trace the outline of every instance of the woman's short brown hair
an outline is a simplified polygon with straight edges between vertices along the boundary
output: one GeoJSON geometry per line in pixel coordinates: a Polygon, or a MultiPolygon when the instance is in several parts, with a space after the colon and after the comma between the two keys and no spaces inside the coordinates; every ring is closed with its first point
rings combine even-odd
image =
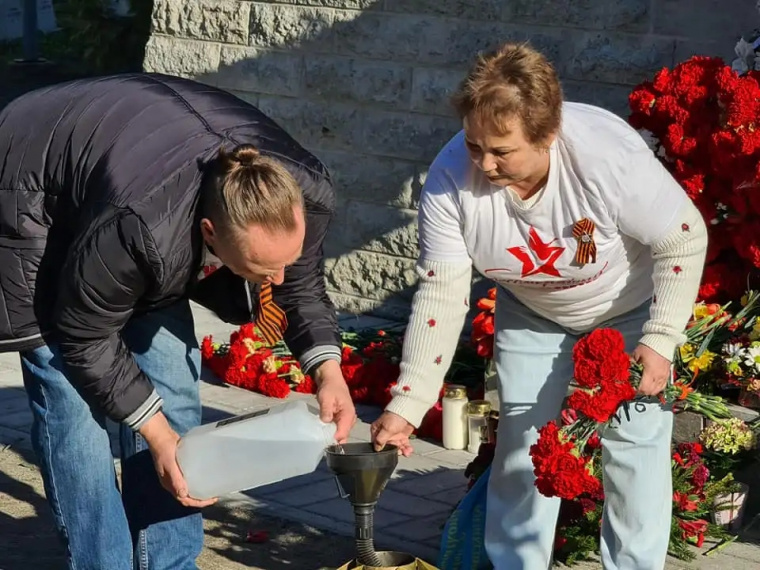
{"type": "Polygon", "coordinates": [[[293,231],[297,226],[294,209],[297,205],[303,207],[303,198],[301,188],[295,179],[281,163],[274,159],[260,154],[256,147],[245,144],[228,151],[221,149],[205,174],[203,186],[204,216],[208,217],[217,229],[226,235],[233,235],[236,230],[243,230],[252,225],[259,225],[271,231],[293,231]]]}
{"type": "Polygon", "coordinates": [[[480,122],[493,125],[500,133],[507,133],[508,123],[516,118],[520,121],[528,142],[537,146],[558,131],[561,123],[561,112],[563,97],[561,85],[555,69],[547,58],[527,44],[508,43],[493,52],[480,55],[468,74],[452,97],[452,103],[461,119],[473,114],[480,122]]]}

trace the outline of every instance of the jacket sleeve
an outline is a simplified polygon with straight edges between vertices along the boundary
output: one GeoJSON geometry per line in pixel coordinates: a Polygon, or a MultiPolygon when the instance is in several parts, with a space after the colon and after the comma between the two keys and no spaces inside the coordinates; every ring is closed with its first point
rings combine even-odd
{"type": "MultiPolygon", "coordinates": [[[[285,311],[288,321],[288,325],[284,335],[285,342],[292,353],[300,362],[304,371],[308,373],[317,365],[329,359],[340,361],[341,355],[341,342],[335,308],[327,294],[325,282],[323,245],[333,213],[332,200],[316,203],[306,199],[306,231],[303,254],[297,262],[286,270],[284,283],[273,287],[273,300],[285,311]]],[[[333,193],[327,181],[322,181],[320,191],[324,195],[328,188],[331,197],[333,193]]]]}
{"type": "Polygon", "coordinates": [[[54,316],[60,350],[68,378],[90,404],[116,422],[123,422],[135,431],[161,408],[162,402],[147,376],[140,370],[121,336],[121,332],[133,313],[137,301],[155,281],[155,249],[148,230],[133,214],[125,212],[100,225],[73,248],[63,270],[54,316]]]}

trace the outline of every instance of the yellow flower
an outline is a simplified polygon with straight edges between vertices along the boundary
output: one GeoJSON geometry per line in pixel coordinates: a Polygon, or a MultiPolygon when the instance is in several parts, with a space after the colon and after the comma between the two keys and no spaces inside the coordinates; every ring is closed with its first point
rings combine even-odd
{"type": "Polygon", "coordinates": [[[750,339],[750,340],[755,341],[760,340],[760,319],[758,319],[753,326],[753,327],[749,335],[750,339]]]}
{"type": "Polygon", "coordinates": [[[744,375],[744,371],[742,368],[740,363],[734,360],[725,362],[725,367],[728,372],[734,376],[740,377],[744,375]]]}
{"type": "Polygon", "coordinates": [[[700,320],[709,315],[710,314],[707,307],[704,303],[699,303],[694,305],[693,313],[695,320],[700,320]]]}
{"type": "Polygon", "coordinates": [[[757,294],[758,292],[753,290],[749,290],[741,297],[740,302],[743,307],[746,307],[750,301],[750,296],[754,297],[752,298],[755,303],[757,300],[757,294]]]}
{"type": "Polygon", "coordinates": [[[688,363],[688,367],[692,372],[709,370],[712,366],[717,355],[709,350],[705,350],[700,356],[691,358],[688,363]]]}
{"type": "Polygon", "coordinates": [[[693,357],[696,349],[694,345],[690,343],[686,343],[679,348],[680,355],[682,360],[686,362],[690,361],[693,357]]]}
{"type": "Polygon", "coordinates": [[[701,302],[695,304],[693,308],[693,315],[695,320],[700,320],[706,317],[714,315],[718,315],[721,311],[722,307],[718,304],[714,303],[706,304],[701,302]]]}

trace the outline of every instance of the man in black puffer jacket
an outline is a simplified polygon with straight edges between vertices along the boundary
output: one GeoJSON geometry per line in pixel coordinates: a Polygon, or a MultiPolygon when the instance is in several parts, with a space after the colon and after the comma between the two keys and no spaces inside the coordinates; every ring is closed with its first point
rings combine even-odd
{"type": "Polygon", "coordinates": [[[199,390],[200,358],[189,302],[192,298],[235,325],[256,320],[271,341],[282,336],[307,373],[314,374],[323,419],[337,422],[336,440],[345,440],[356,416],[340,367],[340,341],[335,313],[324,288],[322,245],[336,203],[328,173],[323,165],[259,110],[227,93],[188,80],[152,74],[134,74],[75,81],[25,94],[0,113],[0,352],[20,351],[24,380],[34,416],[32,439],[58,529],[67,547],[72,568],[83,570],[172,569],[193,569],[204,540],[200,508],[210,503],[188,497],[175,456],[178,437],[201,422],[199,390]],[[104,418],[121,423],[123,493],[117,486],[104,418]],[[206,277],[202,269],[214,260],[221,266],[206,277]]]}

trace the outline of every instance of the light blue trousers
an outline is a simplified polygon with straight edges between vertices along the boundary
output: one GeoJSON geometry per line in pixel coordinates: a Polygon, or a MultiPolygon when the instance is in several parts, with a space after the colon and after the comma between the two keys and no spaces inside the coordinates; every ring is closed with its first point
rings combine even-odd
{"type": "MultiPolygon", "coordinates": [[[[486,550],[496,570],[544,570],[550,567],[560,500],[541,496],[535,487],[529,448],[537,439],[537,428],[558,417],[573,372],[572,349],[579,336],[535,314],[499,287],[496,308],[495,361],[499,381],[500,413],[496,451],[489,482],[485,538],[486,550]]],[[[654,402],[629,408],[629,414],[620,413],[620,420],[602,434],[605,502],[601,535],[601,555],[604,570],[661,570],[665,564],[671,521],[672,493],[670,450],[673,416],[671,411],[654,402]]],[[[641,335],[643,323],[649,318],[649,303],[638,309],[615,318],[602,326],[617,329],[625,336],[627,351],[633,351],[641,335]]]]}

